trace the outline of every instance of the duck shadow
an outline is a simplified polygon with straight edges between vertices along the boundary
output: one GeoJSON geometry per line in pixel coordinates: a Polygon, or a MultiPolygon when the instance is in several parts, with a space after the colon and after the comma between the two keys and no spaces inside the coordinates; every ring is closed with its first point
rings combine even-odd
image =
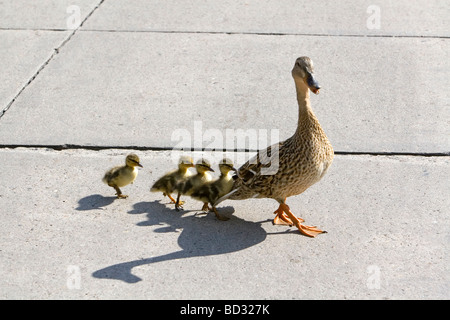
{"type": "Polygon", "coordinates": [[[93,210],[102,208],[107,206],[113,203],[113,202],[118,198],[114,196],[110,197],[106,197],[102,195],[98,194],[93,194],[80,199],[78,202],[78,206],[75,210],[82,211],[93,210]]]}
{"type": "Polygon", "coordinates": [[[114,279],[123,281],[127,283],[137,283],[143,279],[131,273],[134,267],[179,259],[183,259],[195,257],[217,255],[240,251],[260,243],[266,239],[267,233],[261,226],[262,222],[251,222],[231,215],[235,210],[231,207],[220,207],[220,212],[231,219],[227,221],[218,221],[213,214],[203,215],[194,214],[190,211],[176,211],[158,201],[153,202],[140,202],[135,204],[129,214],[146,214],[147,220],[138,223],[139,226],[162,226],[153,230],[157,233],[175,232],[180,233],[177,241],[181,250],[157,256],[115,264],[93,272],[93,277],[101,279],[114,279]]]}

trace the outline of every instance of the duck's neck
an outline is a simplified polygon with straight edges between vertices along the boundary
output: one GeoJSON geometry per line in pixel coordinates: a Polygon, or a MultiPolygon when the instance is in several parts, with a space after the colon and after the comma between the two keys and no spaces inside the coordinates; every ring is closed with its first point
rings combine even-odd
{"type": "Polygon", "coordinates": [[[125,163],[125,167],[132,170],[134,169],[134,166],[130,165],[129,163],[125,163]]]}
{"type": "Polygon", "coordinates": [[[184,167],[179,167],[178,171],[182,174],[183,174],[183,175],[187,173],[188,168],[184,167]]]}
{"type": "Polygon", "coordinates": [[[295,83],[296,87],[297,97],[299,108],[299,116],[305,116],[307,113],[312,112],[310,100],[310,91],[308,87],[304,82],[300,80],[296,80],[295,83]]]}
{"type": "Polygon", "coordinates": [[[311,121],[315,121],[317,120],[311,107],[310,96],[310,91],[307,85],[301,80],[295,80],[298,104],[299,109],[298,116],[298,125],[296,133],[300,133],[305,127],[305,125],[311,121]]]}
{"type": "Polygon", "coordinates": [[[223,180],[225,179],[229,179],[231,178],[231,174],[230,176],[229,172],[221,172],[221,174],[219,178],[219,179],[223,180]]]}

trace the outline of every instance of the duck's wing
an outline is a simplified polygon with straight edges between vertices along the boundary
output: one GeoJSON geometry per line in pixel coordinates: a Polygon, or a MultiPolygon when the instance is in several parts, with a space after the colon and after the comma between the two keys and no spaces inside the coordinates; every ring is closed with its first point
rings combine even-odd
{"type": "Polygon", "coordinates": [[[172,192],[178,182],[179,178],[176,170],[166,174],[160,178],[155,182],[151,188],[151,191],[154,192],[160,191],[167,192],[172,192]]]}
{"type": "Polygon", "coordinates": [[[241,181],[241,183],[247,185],[251,185],[256,182],[263,176],[270,176],[275,174],[278,172],[280,160],[280,150],[283,146],[284,142],[281,142],[270,146],[265,149],[258,151],[256,155],[240,167],[236,174],[233,178],[237,181],[241,181]]]}
{"type": "Polygon", "coordinates": [[[120,175],[122,166],[117,166],[108,170],[105,174],[102,180],[104,183],[110,185],[115,183],[115,181],[118,177],[120,175]]]}
{"type": "Polygon", "coordinates": [[[212,182],[207,182],[207,183],[201,186],[195,190],[194,191],[191,195],[191,197],[200,201],[205,202],[210,202],[210,203],[214,202],[214,200],[218,198],[219,191],[216,185],[212,182]]]}
{"type": "Polygon", "coordinates": [[[231,191],[217,200],[214,205],[217,205],[221,202],[227,199],[239,200],[257,197],[265,197],[270,196],[271,185],[274,175],[278,172],[280,163],[280,156],[284,143],[285,142],[281,142],[258,151],[256,155],[241,166],[233,177],[234,181],[233,187],[231,191]]]}
{"type": "Polygon", "coordinates": [[[176,186],[175,184],[174,190],[184,195],[190,195],[195,189],[195,188],[201,180],[201,178],[197,173],[196,175],[188,177],[189,178],[178,180],[176,186]]]}

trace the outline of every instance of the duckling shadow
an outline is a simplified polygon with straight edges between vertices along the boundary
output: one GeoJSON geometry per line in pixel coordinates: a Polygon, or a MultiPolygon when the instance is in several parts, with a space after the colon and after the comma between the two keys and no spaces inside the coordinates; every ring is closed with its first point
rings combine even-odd
{"type": "Polygon", "coordinates": [[[93,194],[80,199],[78,202],[78,207],[75,209],[79,211],[84,211],[98,209],[105,207],[113,203],[117,198],[118,197],[106,197],[102,195],[98,194],[93,194]]]}
{"type": "MultiPolygon", "coordinates": [[[[172,260],[204,256],[218,255],[240,251],[255,245],[265,240],[267,235],[260,222],[252,222],[233,216],[227,221],[218,221],[213,214],[203,215],[195,215],[185,211],[178,212],[158,202],[154,202],[144,202],[136,203],[129,214],[146,214],[147,221],[139,222],[138,226],[162,226],[153,230],[160,233],[171,232],[180,232],[177,242],[181,250],[157,256],[120,263],[95,271],[93,277],[101,279],[114,279],[123,281],[127,283],[137,283],[143,279],[131,273],[134,267],[172,260]]],[[[220,212],[229,218],[234,211],[233,207],[221,207],[220,212]]]]}

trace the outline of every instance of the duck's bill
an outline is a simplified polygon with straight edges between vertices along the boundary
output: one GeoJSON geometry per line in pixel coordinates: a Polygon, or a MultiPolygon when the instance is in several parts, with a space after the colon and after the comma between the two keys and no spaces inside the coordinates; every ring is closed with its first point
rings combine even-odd
{"type": "Polygon", "coordinates": [[[137,163],[137,167],[138,166],[142,168],[144,167],[139,163],[137,163]]]}
{"type": "Polygon", "coordinates": [[[311,91],[315,94],[319,94],[319,92],[320,88],[321,88],[319,84],[313,76],[312,74],[309,74],[307,79],[307,83],[311,91]]]}

